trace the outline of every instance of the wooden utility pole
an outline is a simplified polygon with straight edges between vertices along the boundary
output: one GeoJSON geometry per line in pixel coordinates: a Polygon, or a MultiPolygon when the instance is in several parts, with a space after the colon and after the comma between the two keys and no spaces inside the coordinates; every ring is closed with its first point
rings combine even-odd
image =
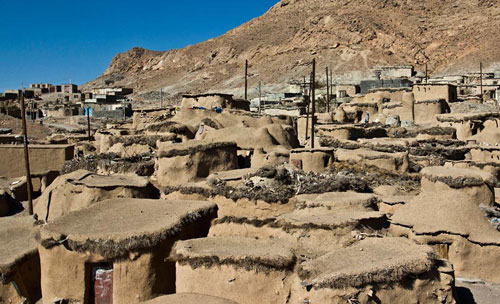
{"type": "Polygon", "coordinates": [[[482,69],[483,71],[482,61],[480,64],[480,99],[482,104],[484,102],[483,91],[483,74],[482,69]]]}
{"type": "Polygon", "coordinates": [[[246,60],[245,63],[245,101],[249,100],[248,99],[248,94],[247,96],[248,90],[248,60],[246,60]]]}
{"type": "Polygon", "coordinates": [[[304,97],[307,95],[307,91],[306,84],[307,86],[306,81],[306,76],[304,76],[303,81],[303,95],[304,97]]]}
{"type": "Polygon", "coordinates": [[[313,65],[312,70],[312,79],[311,83],[312,89],[311,93],[312,101],[311,99],[312,104],[311,109],[312,114],[311,117],[311,148],[314,149],[315,133],[315,80],[316,66],[316,62],[314,58],[312,64],[313,65]]]}
{"type": "Polygon", "coordinates": [[[426,62],[425,67],[425,82],[427,85],[428,81],[428,65],[426,62]]]}
{"type": "Polygon", "coordinates": [[[91,108],[89,107],[87,107],[87,119],[88,135],[88,140],[90,143],[91,139],[91,135],[90,120],[90,114],[91,108]]]}
{"type": "Polygon", "coordinates": [[[261,85],[261,81],[259,81],[259,114],[261,114],[261,110],[262,96],[261,85]]]}
{"type": "Polygon", "coordinates": [[[164,108],[162,107],[163,101],[162,87],[161,89],[160,87],[160,109],[164,108]]]}
{"type": "Polygon", "coordinates": [[[326,68],[326,92],[327,96],[326,100],[327,104],[327,113],[331,112],[330,111],[330,92],[329,75],[329,70],[327,66],[326,68]]]}
{"type": "Polygon", "coordinates": [[[331,68],[330,71],[330,94],[333,95],[333,72],[331,68]]]}
{"type": "MultiPolygon", "coordinates": [[[[309,124],[309,117],[310,109],[311,97],[310,99],[311,86],[312,74],[310,74],[309,81],[309,90],[308,101],[306,109],[306,124],[305,137],[306,141],[308,140],[309,124]]],[[[304,83],[305,85],[305,82],[304,83]]]]}
{"type": "Polygon", "coordinates": [[[29,153],[27,132],[25,106],[24,96],[24,92],[21,92],[20,99],[21,110],[22,118],[22,122],[24,138],[24,151],[25,165],[26,173],[27,187],[28,203],[28,207],[29,215],[33,215],[32,189],[33,189],[32,185],[30,169],[29,158],[29,153]]]}

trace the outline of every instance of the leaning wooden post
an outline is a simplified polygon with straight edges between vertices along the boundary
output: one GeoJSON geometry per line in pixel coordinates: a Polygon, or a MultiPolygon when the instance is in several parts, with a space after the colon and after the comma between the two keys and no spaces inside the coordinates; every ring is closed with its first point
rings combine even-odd
{"type": "Polygon", "coordinates": [[[481,61],[480,66],[480,100],[482,104],[484,102],[483,89],[483,66],[481,61]]]}
{"type": "Polygon", "coordinates": [[[248,94],[247,96],[248,90],[248,60],[246,60],[245,63],[245,101],[249,100],[248,99],[248,94]]]}
{"type": "MultiPolygon", "coordinates": [[[[330,71],[330,94],[333,95],[333,73],[331,68],[330,71]]],[[[335,101],[335,109],[336,107],[336,99],[335,101]]]]}
{"type": "Polygon", "coordinates": [[[306,141],[308,140],[309,124],[310,103],[311,101],[310,95],[311,89],[311,82],[312,76],[310,73],[309,82],[309,92],[308,99],[309,99],[307,104],[306,111],[306,124],[305,137],[306,141]]]}
{"type": "Polygon", "coordinates": [[[304,98],[307,94],[307,87],[306,87],[307,85],[306,80],[306,76],[304,76],[303,79],[303,92],[304,98]]]}
{"type": "Polygon", "coordinates": [[[315,81],[316,63],[315,59],[313,59],[312,80],[312,90],[311,94],[312,100],[311,99],[312,104],[311,109],[311,148],[315,149],[314,148],[315,134],[315,81]]]}
{"type": "Polygon", "coordinates": [[[261,81],[259,81],[259,109],[258,107],[259,114],[261,114],[262,100],[262,94],[261,85],[261,81]]]}
{"type": "Polygon", "coordinates": [[[425,66],[425,82],[427,85],[428,81],[428,64],[426,61],[425,66]]]}
{"type": "Polygon", "coordinates": [[[27,185],[28,203],[28,207],[29,215],[33,215],[32,191],[33,187],[32,186],[31,175],[30,171],[29,156],[28,139],[27,134],[26,117],[25,108],[24,93],[22,92],[20,96],[20,101],[22,118],[22,122],[24,138],[24,153],[27,185]]]}
{"type": "Polygon", "coordinates": [[[88,135],[88,140],[90,143],[91,139],[91,135],[90,118],[90,109],[92,108],[88,107],[87,108],[87,119],[88,135]]]}
{"type": "Polygon", "coordinates": [[[329,74],[328,67],[326,67],[326,90],[327,96],[326,100],[327,104],[327,113],[331,112],[330,111],[330,89],[329,78],[329,74]]]}

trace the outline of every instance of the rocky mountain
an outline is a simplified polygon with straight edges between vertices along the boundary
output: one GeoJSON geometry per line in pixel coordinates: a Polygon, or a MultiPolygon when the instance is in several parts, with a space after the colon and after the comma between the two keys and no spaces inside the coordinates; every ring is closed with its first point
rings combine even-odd
{"type": "Polygon", "coordinates": [[[256,94],[254,89],[260,80],[268,88],[279,89],[294,79],[300,79],[311,70],[310,62],[316,57],[318,73],[323,76],[326,65],[333,69],[335,81],[345,82],[374,76],[371,69],[378,66],[400,64],[413,64],[420,70],[427,61],[431,75],[457,73],[463,71],[477,70],[481,60],[487,69],[496,69],[500,60],[500,41],[497,34],[500,29],[500,1],[494,0],[281,0],[266,13],[218,37],[198,44],[164,52],[147,50],[137,47],[115,56],[108,68],[99,78],[84,85],[83,88],[98,87],[106,83],[132,87],[145,98],[156,99],[155,93],[162,87],[167,97],[174,98],[180,94],[213,91],[231,92],[242,95],[245,58],[250,61],[250,94],[256,94]]]}

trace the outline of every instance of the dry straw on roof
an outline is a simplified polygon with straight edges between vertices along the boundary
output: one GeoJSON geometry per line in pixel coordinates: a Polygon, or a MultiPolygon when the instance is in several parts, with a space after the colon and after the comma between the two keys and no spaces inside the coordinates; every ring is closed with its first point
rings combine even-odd
{"type": "Polygon", "coordinates": [[[223,237],[211,237],[177,242],[172,253],[171,258],[181,264],[189,264],[192,268],[205,267],[209,268],[221,265],[230,265],[236,268],[241,268],[249,271],[268,272],[274,270],[291,270],[295,263],[295,256],[290,245],[283,241],[279,240],[257,240],[253,238],[249,238],[237,236],[225,236],[223,237]]]}
{"type": "Polygon", "coordinates": [[[486,184],[490,186],[494,184],[494,179],[492,175],[488,173],[475,169],[462,168],[450,167],[425,167],[421,172],[423,177],[434,183],[438,181],[444,183],[450,187],[458,189],[460,188],[480,186],[486,184]]]}
{"type": "Polygon", "coordinates": [[[409,276],[422,274],[430,271],[434,265],[434,257],[431,247],[418,245],[404,238],[368,238],[348,248],[337,249],[317,259],[306,262],[299,266],[299,277],[305,281],[303,285],[309,285],[316,289],[327,288],[334,289],[352,287],[359,287],[369,284],[385,283],[401,281],[409,276]]]}
{"type": "Polygon", "coordinates": [[[116,258],[126,256],[129,252],[149,249],[158,245],[169,238],[175,237],[189,224],[202,220],[211,220],[216,216],[217,206],[213,203],[202,201],[174,201],[131,199],[113,199],[98,203],[89,208],[71,213],[48,224],[42,230],[38,237],[42,246],[46,248],[63,245],[70,250],[83,253],[90,252],[98,254],[106,258],[116,258]]]}
{"type": "Polygon", "coordinates": [[[174,157],[179,156],[192,155],[199,152],[203,152],[216,149],[233,148],[237,149],[236,143],[232,142],[214,142],[194,141],[190,141],[185,143],[179,144],[173,144],[160,149],[159,157],[174,157]]]}

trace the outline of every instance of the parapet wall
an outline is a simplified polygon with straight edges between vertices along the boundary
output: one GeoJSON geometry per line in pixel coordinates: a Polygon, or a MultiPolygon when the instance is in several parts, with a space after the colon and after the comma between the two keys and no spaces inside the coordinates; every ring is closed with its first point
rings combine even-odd
{"type": "MultiPolygon", "coordinates": [[[[30,145],[29,148],[30,168],[32,174],[40,174],[49,171],[60,171],[63,167],[65,161],[73,159],[74,153],[74,145],[30,145]]],[[[23,145],[0,145],[0,176],[7,177],[7,178],[25,176],[24,148],[23,145]]]]}

